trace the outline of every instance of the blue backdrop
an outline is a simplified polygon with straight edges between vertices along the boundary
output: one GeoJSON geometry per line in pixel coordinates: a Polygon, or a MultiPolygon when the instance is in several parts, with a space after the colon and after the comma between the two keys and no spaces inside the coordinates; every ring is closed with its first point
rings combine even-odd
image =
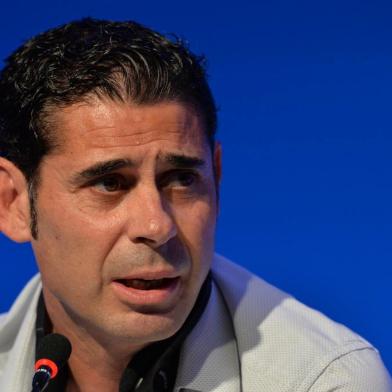
{"type": "MultiPolygon", "coordinates": [[[[379,348],[388,367],[392,370],[392,313],[390,303],[391,294],[392,218],[392,132],[392,44],[391,3],[374,0],[362,1],[282,1],[236,2],[199,0],[195,2],[176,1],[166,2],[141,1],[53,0],[48,2],[16,0],[1,9],[0,38],[0,56],[1,60],[25,39],[52,26],[83,16],[136,20],[166,33],[174,32],[187,39],[195,52],[206,54],[209,60],[210,81],[220,108],[219,139],[223,142],[224,166],[217,250],[338,321],[344,323],[364,336],[379,348]]],[[[0,311],[6,310],[25,282],[36,271],[29,245],[14,245],[0,235],[0,258],[2,263],[0,279],[0,311]]]]}

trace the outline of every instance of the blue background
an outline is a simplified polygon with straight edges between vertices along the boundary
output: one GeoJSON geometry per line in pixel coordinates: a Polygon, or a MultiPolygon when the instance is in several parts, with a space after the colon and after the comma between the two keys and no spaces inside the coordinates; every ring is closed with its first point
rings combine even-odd
{"type": "MultiPolygon", "coordinates": [[[[261,1],[257,2],[185,1],[158,2],[71,0],[43,2],[16,0],[6,6],[2,5],[0,29],[0,56],[1,60],[25,39],[52,26],[84,15],[117,19],[134,19],[165,33],[175,32],[189,41],[193,50],[208,56],[210,82],[220,109],[219,139],[223,142],[224,166],[217,250],[338,321],[344,323],[364,336],[379,348],[388,368],[392,369],[391,257],[392,253],[392,155],[392,110],[392,44],[391,3],[378,1],[261,1]]],[[[29,245],[14,245],[0,235],[0,258],[2,263],[0,281],[0,311],[6,310],[35,268],[29,245]]]]}

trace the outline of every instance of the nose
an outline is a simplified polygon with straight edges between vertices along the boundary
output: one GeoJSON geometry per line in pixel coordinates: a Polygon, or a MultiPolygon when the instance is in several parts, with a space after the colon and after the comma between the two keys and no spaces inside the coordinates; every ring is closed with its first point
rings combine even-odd
{"type": "Polygon", "coordinates": [[[130,208],[130,217],[128,225],[128,236],[130,240],[136,243],[144,243],[153,248],[157,248],[163,245],[177,235],[177,229],[169,203],[163,198],[158,189],[150,187],[144,187],[140,186],[139,189],[134,189],[134,193],[132,202],[128,208],[130,208]]]}

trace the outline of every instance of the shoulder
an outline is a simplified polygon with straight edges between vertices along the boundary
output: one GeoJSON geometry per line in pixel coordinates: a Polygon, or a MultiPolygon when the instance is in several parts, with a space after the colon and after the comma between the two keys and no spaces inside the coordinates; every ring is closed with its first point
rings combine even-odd
{"type": "Polygon", "coordinates": [[[334,390],[338,390],[344,392],[349,392],[353,391],[358,392],[392,392],[392,381],[379,356],[377,351],[365,347],[364,349],[351,351],[331,361],[320,374],[315,381],[311,380],[307,383],[312,385],[308,392],[322,392],[334,390]]]}
{"type": "Polygon", "coordinates": [[[40,276],[37,274],[28,282],[15,301],[10,309],[7,313],[0,314],[0,364],[5,361],[9,353],[14,347],[21,335],[34,324],[35,316],[35,311],[36,305],[41,288],[40,276]]]}
{"type": "Polygon", "coordinates": [[[5,321],[8,313],[1,313],[0,316],[0,330],[2,325],[5,321]]]}
{"type": "MultiPolygon", "coordinates": [[[[237,342],[244,382],[254,383],[256,379],[271,378],[271,391],[275,390],[324,391],[324,389],[311,389],[318,379],[320,383],[334,380],[334,370],[344,364],[345,372],[340,378],[351,378],[353,383],[360,377],[370,381],[374,374],[382,375],[392,390],[389,377],[379,357],[377,350],[367,341],[346,327],[331,320],[321,313],[304,305],[288,294],[271,285],[243,268],[220,256],[216,256],[213,263],[213,278],[225,301],[233,323],[233,327],[237,342]]],[[[243,390],[258,390],[250,387],[243,390]]],[[[379,389],[383,392],[390,389],[379,389]]]]}

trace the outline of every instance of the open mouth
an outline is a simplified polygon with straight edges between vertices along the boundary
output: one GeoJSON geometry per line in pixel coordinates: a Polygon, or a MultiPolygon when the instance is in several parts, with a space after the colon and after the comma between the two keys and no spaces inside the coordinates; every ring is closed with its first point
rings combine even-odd
{"type": "Polygon", "coordinates": [[[160,290],[168,288],[177,282],[179,278],[167,278],[150,280],[140,279],[121,279],[117,280],[117,282],[126,286],[127,287],[139,290],[160,290]]]}

